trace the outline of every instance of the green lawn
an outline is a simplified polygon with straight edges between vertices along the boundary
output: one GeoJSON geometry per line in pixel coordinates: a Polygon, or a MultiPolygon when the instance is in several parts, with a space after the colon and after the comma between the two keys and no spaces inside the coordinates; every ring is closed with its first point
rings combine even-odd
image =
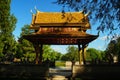
{"type": "Polygon", "coordinates": [[[55,64],[56,67],[62,66],[65,67],[65,61],[56,61],[55,64]]]}

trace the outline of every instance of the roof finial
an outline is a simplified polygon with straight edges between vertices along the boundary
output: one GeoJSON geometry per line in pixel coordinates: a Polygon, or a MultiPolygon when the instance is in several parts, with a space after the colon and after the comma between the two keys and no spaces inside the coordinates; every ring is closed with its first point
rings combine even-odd
{"type": "Polygon", "coordinates": [[[34,14],[31,8],[30,13],[33,15],[34,14]]]}
{"type": "Polygon", "coordinates": [[[84,10],[83,10],[81,11],[80,12],[80,13],[84,13],[84,10]]]}
{"type": "Polygon", "coordinates": [[[34,6],[34,9],[37,10],[37,8],[38,7],[34,6]]]}
{"type": "Polygon", "coordinates": [[[100,29],[97,34],[99,37],[100,31],[100,29]]]}
{"type": "Polygon", "coordinates": [[[35,12],[38,12],[38,10],[36,6],[33,8],[37,11],[35,12]]]}
{"type": "Polygon", "coordinates": [[[87,16],[91,13],[90,11],[86,14],[84,15],[87,16]]]}

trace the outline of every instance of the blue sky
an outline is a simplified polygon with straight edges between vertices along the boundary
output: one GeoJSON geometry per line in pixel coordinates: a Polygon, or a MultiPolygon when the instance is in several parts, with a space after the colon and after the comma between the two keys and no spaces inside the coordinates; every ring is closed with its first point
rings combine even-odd
{"type": "MultiPolygon", "coordinates": [[[[12,1],[11,4],[11,13],[15,15],[18,21],[17,22],[15,31],[12,33],[14,34],[16,39],[18,38],[21,32],[21,28],[25,25],[27,24],[31,24],[32,16],[31,12],[30,11],[32,10],[34,14],[37,11],[34,8],[36,7],[39,11],[46,12],[61,12],[62,8],[62,6],[55,4],[51,3],[55,1],[56,0],[10,0],[12,1]]],[[[93,48],[99,49],[101,50],[105,50],[106,47],[108,42],[106,39],[107,35],[104,33],[100,33],[100,34],[99,38],[90,43],[88,47],[93,48]]],[[[67,45],[63,46],[64,45],[55,45],[53,46],[54,45],[50,46],[57,51],[62,53],[66,53],[66,51],[67,45]]],[[[93,25],[92,23],[91,26],[91,30],[88,30],[88,33],[93,34],[95,34],[96,36],[97,32],[96,30],[97,24],[93,25]]],[[[67,9],[66,10],[67,12],[67,9]]]]}

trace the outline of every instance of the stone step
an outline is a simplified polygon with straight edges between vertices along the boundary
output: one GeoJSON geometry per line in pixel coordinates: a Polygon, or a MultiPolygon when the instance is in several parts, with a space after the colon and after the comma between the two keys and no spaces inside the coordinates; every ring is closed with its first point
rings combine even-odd
{"type": "Polygon", "coordinates": [[[50,80],[69,80],[66,78],[53,78],[50,80]]]}
{"type": "Polygon", "coordinates": [[[69,80],[64,76],[58,75],[54,75],[50,80],[69,80]]]}

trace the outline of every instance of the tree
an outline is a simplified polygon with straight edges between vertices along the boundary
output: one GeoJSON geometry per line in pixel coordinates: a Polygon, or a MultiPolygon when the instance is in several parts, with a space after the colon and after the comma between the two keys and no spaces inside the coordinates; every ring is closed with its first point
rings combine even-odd
{"type": "Polygon", "coordinates": [[[71,60],[69,61],[75,61],[79,60],[78,52],[78,48],[74,46],[68,46],[67,51],[68,52],[64,55],[63,55],[61,59],[67,61],[71,60]]]}
{"type": "Polygon", "coordinates": [[[17,48],[16,52],[17,51],[15,56],[18,58],[20,58],[24,60],[24,61],[28,61],[33,62],[35,59],[35,51],[32,43],[25,39],[24,40],[22,36],[25,35],[27,35],[32,33],[32,30],[29,29],[30,25],[24,25],[21,30],[23,31],[21,32],[19,40],[18,41],[17,48]]]}
{"type": "Polygon", "coordinates": [[[117,38],[117,39],[109,41],[111,42],[109,43],[107,48],[106,49],[106,58],[110,61],[112,62],[114,57],[117,56],[118,57],[118,61],[120,61],[120,37],[117,38]]]}
{"type": "Polygon", "coordinates": [[[65,12],[64,9],[66,7],[68,7],[69,10],[70,8],[76,11],[84,10],[82,11],[85,13],[86,13],[90,11],[90,16],[89,14],[90,21],[91,19],[94,24],[96,23],[94,23],[95,21],[100,23],[97,28],[97,30],[99,30],[103,32],[105,31],[109,31],[110,33],[115,32],[113,31],[120,28],[119,24],[120,26],[120,0],[56,0],[55,4],[56,3],[60,5],[62,4],[63,6],[63,11],[61,12],[65,12]]]}
{"type": "Polygon", "coordinates": [[[21,38],[23,35],[28,35],[33,33],[33,30],[29,29],[30,25],[27,24],[23,26],[21,30],[22,30],[22,31],[20,35],[21,38]]]}
{"type": "Polygon", "coordinates": [[[12,56],[15,52],[15,42],[16,44],[14,37],[12,33],[14,31],[17,20],[15,16],[14,15],[10,13],[10,6],[11,0],[1,0],[0,3],[0,11],[1,9],[0,16],[0,54],[6,55],[3,57],[8,58],[11,54],[12,56]]]}
{"type": "Polygon", "coordinates": [[[96,63],[96,60],[101,61],[103,61],[103,59],[105,55],[105,53],[104,52],[93,48],[89,48],[88,50],[87,48],[86,55],[86,59],[91,60],[94,62],[92,63],[96,63]]]}
{"type": "Polygon", "coordinates": [[[61,53],[58,52],[54,50],[49,46],[51,45],[44,45],[43,50],[43,57],[45,62],[47,59],[51,61],[60,60],[61,56],[61,53]]]}

